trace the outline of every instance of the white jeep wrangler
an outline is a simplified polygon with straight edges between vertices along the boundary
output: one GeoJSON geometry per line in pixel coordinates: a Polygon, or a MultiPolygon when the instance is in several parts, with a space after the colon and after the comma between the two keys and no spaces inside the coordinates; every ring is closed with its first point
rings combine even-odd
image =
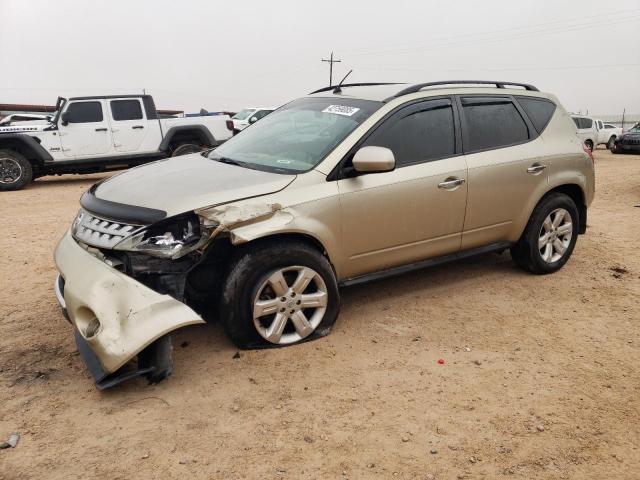
{"type": "Polygon", "coordinates": [[[37,177],[54,174],[89,173],[120,169],[168,157],[190,153],[217,146],[232,136],[233,123],[227,115],[221,115],[179,118],[159,118],[151,95],[120,95],[112,96],[78,97],[68,99],[58,98],[55,114],[39,121],[11,122],[7,125],[0,126],[0,191],[21,189],[37,177]]]}

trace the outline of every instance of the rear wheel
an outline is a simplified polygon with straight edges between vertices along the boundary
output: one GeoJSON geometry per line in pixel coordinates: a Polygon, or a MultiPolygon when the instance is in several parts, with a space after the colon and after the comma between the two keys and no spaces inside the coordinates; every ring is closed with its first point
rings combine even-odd
{"type": "Polygon", "coordinates": [[[269,243],[247,248],[238,255],[232,263],[224,284],[220,307],[220,317],[229,338],[241,348],[253,348],[276,347],[293,344],[327,334],[337,318],[339,307],[339,296],[336,279],[330,264],[322,254],[310,246],[299,242],[269,243]]]}
{"type": "Polygon", "coordinates": [[[579,217],[577,208],[573,200],[568,196],[562,193],[556,192],[548,195],[541,200],[534,210],[526,227],[519,241],[511,249],[512,258],[519,266],[528,271],[537,274],[545,274],[552,273],[560,269],[567,262],[573,251],[577,238],[579,217]]]}
{"type": "Polygon", "coordinates": [[[4,191],[17,190],[22,188],[29,184],[33,178],[33,169],[31,164],[24,156],[17,152],[10,150],[0,150],[0,191],[4,191]]]}
{"type": "Polygon", "coordinates": [[[203,149],[200,145],[192,143],[186,143],[178,146],[174,149],[172,153],[172,157],[201,152],[203,149]]]}
{"type": "Polygon", "coordinates": [[[586,140],[584,143],[590,151],[593,151],[594,149],[594,143],[590,140],[586,140]]]}

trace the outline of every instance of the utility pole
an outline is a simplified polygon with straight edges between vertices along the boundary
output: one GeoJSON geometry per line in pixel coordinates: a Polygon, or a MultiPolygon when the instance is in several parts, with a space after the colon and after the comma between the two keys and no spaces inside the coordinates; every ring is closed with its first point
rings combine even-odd
{"type": "Polygon", "coordinates": [[[626,109],[625,107],[623,110],[621,126],[624,132],[624,125],[626,109]]]}
{"type": "Polygon", "coordinates": [[[331,52],[330,59],[322,59],[322,62],[328,62],[330,65],[330,79],[329,86],[333,86],[332,77],[333,64],[335,63],[339,63],[342,61],[340,60],[334,60],[333,57],[333,52],[331,52]]]}

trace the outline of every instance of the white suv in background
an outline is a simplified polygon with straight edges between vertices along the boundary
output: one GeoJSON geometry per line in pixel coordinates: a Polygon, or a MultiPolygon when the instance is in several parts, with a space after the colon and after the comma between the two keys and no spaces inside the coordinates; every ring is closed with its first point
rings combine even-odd
{"type": "Polygon", "coordinates": [[[598,132],[595,121],[590,117],[579,115],[571,115],[572,118],[577,128],[577,135],[592,152],[598,143],[598,132]]]}
{"type": "Polygon", "coordinates": [[[250,125],[254,123],[270,113],[276,109],[274,108],[246,108],[236,114],[232,118],[233,123],[234,127],[234,134],[238,133],[250,125]]]}

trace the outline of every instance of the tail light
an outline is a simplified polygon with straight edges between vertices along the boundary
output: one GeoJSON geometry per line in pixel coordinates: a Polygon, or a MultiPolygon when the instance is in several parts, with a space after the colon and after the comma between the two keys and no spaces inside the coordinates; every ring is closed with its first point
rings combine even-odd
{"type": "Polygon", "coordinates": [[[583,148],[584,152],[588,155],[594,165],[595,163],[593,152],[584,144],[583,143],[583,148]]]}
{"type": "Polygon", "coordinates": [[[226,120],[226,127],[231,131],[233,131],[234,127],[233,121],[231,120],[226,120]]]}

